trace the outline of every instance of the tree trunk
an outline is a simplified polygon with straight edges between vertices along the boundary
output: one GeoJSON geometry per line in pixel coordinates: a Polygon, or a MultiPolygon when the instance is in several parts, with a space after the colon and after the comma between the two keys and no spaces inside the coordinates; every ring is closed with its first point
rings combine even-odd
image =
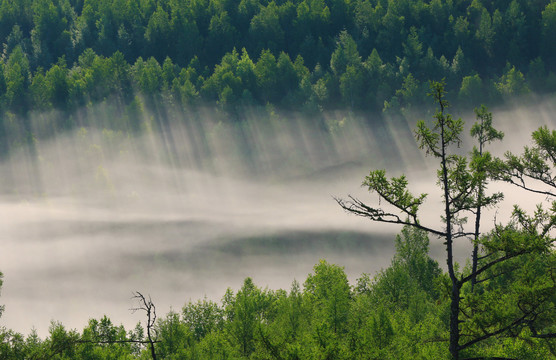
{"type": "Polygon", "coordinates": [[[453,360],[459,360],[459,336],[460,338],[459,329],[459,311],[460,293],[460,289],[458,285],[453,283],[452,286],[451,300],[450,311],[450,331],[449,350],[453,360]]]}
{"type": "Polygon", "coordinates": [[[450,335],[449,346],[449,350],[452,356],[453,360],[459,360],[459,312],[460,290],[458,281],[454,270],[453,249],[453,241],[452,228],[453,214],[450,208],[450,193],[448,175],[448,164],[446,150],[448,146],[445,135],[445,129],[444,106],[441,100],[439,101],[441,110],[439,121],[440,125],[441,157],[441,162],[442,180],[445,209],[444,210],[446,222],[446,239],[447,265],[450,278],[452,285],[450,311],[450,320],[449,329],[450,335]]]}

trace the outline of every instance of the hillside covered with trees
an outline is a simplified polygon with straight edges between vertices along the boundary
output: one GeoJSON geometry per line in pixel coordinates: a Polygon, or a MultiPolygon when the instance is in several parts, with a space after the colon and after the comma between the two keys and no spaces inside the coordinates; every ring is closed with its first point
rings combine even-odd
{"type": "Polygon", "coordinates": [[[171,0],[2,0],[0,7],[0,40],[3,44],[0,63],[1,149],[4,154],[11,147],[51,132],[90,124],[94,118],[85,110],[98,103],[110,103],[113,118],[126,118],[125,124],[103,120],[103,126],[125,131],[135,131],[142,127],[137,112],[152,110],[161,118],[160,108],[173,107],[190,115],[201,107],[218,108],[226,120],[237,121],[245,117],[245,108],[271,105],[273,109],[302,112],[314,116],[326,110],[347,110],[351,112],[399,115],[409,113],[412,107],[424,102],[429,80],[446,78],[448,91],[455,103],[472,108],[480,102],[489,105],[531,92],[543,94],[556,92],[556,4],[550,1],[499,1],[435,0],[431,1],[343,0],[244,0],[240,1],[210,0],[175,1],[171,0]],[[33,125],[28,114],[54,111],[63,112],[50,125],[33,125]]]}

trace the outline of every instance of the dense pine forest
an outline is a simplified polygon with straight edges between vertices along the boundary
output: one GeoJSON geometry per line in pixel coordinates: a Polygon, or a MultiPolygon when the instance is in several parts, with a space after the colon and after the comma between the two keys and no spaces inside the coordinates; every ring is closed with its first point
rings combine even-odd
{"type": "Polygon", "coordinates": [[[450,97],[456,104],[472,108],[481,103],[491,105],[530,93],[543,94],[556,92],[556,5],[549,1],[498,1],[436,0],[432,1],[340,0],[289,1],[143,0],[92,1],[80,0],[3,0],[0,7],[0,35],[3,45],[0,67],[0,102],[2,109],[0,136],[3,152],[34,137],[42,137],[53,131],[87,125],[93,121],[86,110],[95,104],[109,102],[114,118],[124,120],[105,121],[102,126],[124,131],[136,131],[142,127],[136,113],[150,110],[159,115],[161,104],[192,114],[201,107],[217,108],[226,120],[237,121],[245,117],[245,107],[271,106],[278,111],[300,111],[313,116],[328,110],[399,115],[408,114],[413,106],[424,103],[429,81],[445,78],[450,97]],[[59,111],[65,113],[46,124],[32,124],[29,113],[59,111]]]}
{"type": "Polygon", "coordinates": [[[69,329],[54,320],[44,340],[35,331],[23,335],[1,326],[1,315],[11,309],[0,306],[0,359],[535,359],[556,359],[556,254],[553,247],[556,222],[556,131],[541,126],[522,152],[496,158],[487,151],[489,143],[503,139],[486,107],[538,97],[552,99],[556,91],[556,2],[551,0],[113,0],[1,0],[0,5],[0,160],[24,148],[39,162],[36,144],[69,131],[105,130],[104,135],[130,137],[149,131],[170,131],[170,124],[191,121],[199,125],[206,114],[239,130],[248,118],[288,120],[295,113],[314,126],[333,133],[329,117],[350,115],[376,125],[394,119],[411,119],[425,107],[430,118],[415,129],[417,146],[440,163],[436,185],[446,207],[436,217],[443,222],[438,230],[424,226],[417,214],[427,195],[411,195],[406,177],[388,178],[383,170],[371,171],[362,184],[383,201],[375,207],[353,197],[335,199],[348,215],[400,225],[395,254],[389,266],[375,274],[362,274],[355,284],[350,284],[342,266],[319,261],[302,284],[294,281],[289,290],[262,288],[248,277],[240,289],[227,289],[220,302],[207,299],[188,302],[181,310],[156,309],[156,294],[135,293],[133,310],[144,319],[132,329],[119,325],[118,319],[91,319],[82,330],[69,329]],[[508,223],[495,222],[492,231],[480,230],[481,212],[498,204],[504,194],[489,194],[488,182],[507,182],[520,191],[541,195],[542,204],[529,213],[517,204],[508,223]],[[453,260],[452,244],[454,240],[471,242],[473,249],[467,262],[460,265],[453,260]],[[441,238],[448,249],[441,264],[429,255],[429,238],[441,238]],[[470,137],[463,134],[464,123],[446,111],[476,111],[470,137]],[[466,138],[474,139],[473,150],[467,156],[457,149],[466,138]]]}

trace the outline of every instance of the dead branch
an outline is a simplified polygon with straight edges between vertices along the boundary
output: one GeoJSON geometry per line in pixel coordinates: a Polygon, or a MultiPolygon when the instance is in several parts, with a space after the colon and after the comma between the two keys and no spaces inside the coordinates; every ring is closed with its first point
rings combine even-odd
{"type": "Polygon", "coordinates": [[[130,309],[133,313],[140,310],[146,312],[147,316],[147,337],[151,354],[153,360],[156,360],[155,343],[159,341],[153,338],[153,335],[156,335],[156,330],[154,327],[156,319],[156,308],[149,295],[148,300],[139,292],[137,291],[133,293],[133,299],[136,299],[139,303],[139,307],[134,308],[130,309]]]}

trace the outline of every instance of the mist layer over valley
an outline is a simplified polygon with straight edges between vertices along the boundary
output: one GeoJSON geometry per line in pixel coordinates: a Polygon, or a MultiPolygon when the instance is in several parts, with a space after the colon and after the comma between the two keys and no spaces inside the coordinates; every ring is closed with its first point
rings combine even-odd
{"type": "MultiPolygon", "coordinates": [[[[343,213],[332,197],[352,194],[370,202],[379,199],[359,186],[369,169],[386,168],[393,175],[407,173],[413,190],[430,193],[427,221],[438,222],[439,197],[435,195],[435,162],[422,156],[412,136],[413,123],[397,120],[375,122],[346,114],[330,114],[319,121],[268,114],[263,121],[255,109],[250,119],[237,123],[223,121],[212,111],[198,117],[166,110],[165,115],[144,113],[136,133],[103,129],[102,123],[110,121],[110,108],[100,105],[82,116],[97,117],[96,126],[77,127],[74,131],[46,136],[33,142],[33,146],[16,146],[1,163],[0,195],[2,247],[0,261],[5,278],[1,301],[7,307],[0,324],[25,334],[33,327],[45,335],[51,320],[60,321],[69,328],[82,328],[90,317],[109,316],[116,322],[131,326],[142,319],[130,313],[132,290],[151,295],[160,312],[181,308],[185,302],[205,297],[218,300],[227,287],[238,288],[245,277],[251,276],[259,286],[288,289],[294,279],[302,282],[321,257],[344,267],[352,283],[364,272],[373,273],[389,265],[394,249],[393,238],[400,228],[370,222],[343,213]]],[[[500,155],[507,149],[518,151],[529,142],[531,131],[543,125],[556,126],[554,98],[522,108],[493,109],[495,126],[506,133],[506,139],[492,151],[500,155]]],[[[529,196],[525,201],[514,190],[498,210],[500,218],[507,215],[516,201],[530,207],[544,199],[529,196]]],[[[57,113],[31,115],[31,124],[38,133],[48,133],[49,123],[57,120],[57,113]]],[[[444,250],[440,240],[431,238],[431,252],[436,259],[442,259],[444,250]]],[[[460,243],[456,249],[462,262],[467,256],[469,244],[460,243]]],[[[463,118],[470,125],[474,117],[463,118]]]]}

